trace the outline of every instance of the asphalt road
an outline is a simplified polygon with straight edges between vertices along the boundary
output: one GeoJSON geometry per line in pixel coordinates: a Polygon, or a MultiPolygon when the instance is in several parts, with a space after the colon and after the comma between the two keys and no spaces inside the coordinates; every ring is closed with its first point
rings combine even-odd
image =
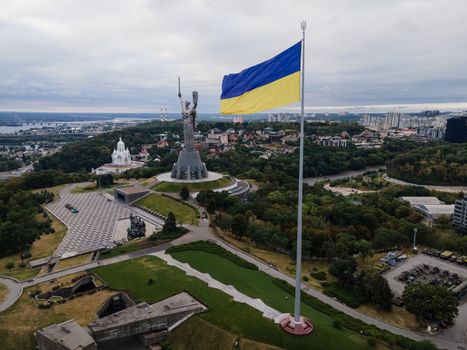
{"type": "Polygon", "coordinates": [[[467,191],[467,186],[451,186],[429,185],[422,185],[408,182],[389,177],[386,173],[383,176],[384,180],[388,181],[395,184],[410,186],[419,186],[424,187],[430,190],[434,190],[444,192],[448,192],[455,193],[462,192],[466,193],[467,191]]]}

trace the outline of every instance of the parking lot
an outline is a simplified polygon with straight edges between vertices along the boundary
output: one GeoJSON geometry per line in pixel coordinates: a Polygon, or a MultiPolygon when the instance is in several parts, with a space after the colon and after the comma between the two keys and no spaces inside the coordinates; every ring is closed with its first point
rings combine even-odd
{"type": "MultiPolygon", "coordinates": [[[[462,265],[461,265],[423,254],[419,254],[410,258],[405,262],[398,265],[394,268],[389,270],[382,275],[387,279],[390,286],[394,293],[398,296],[402,294],[406,284],[407,283],[398,279],[404,272],[413,270],[417,268],[423,268],[423,265],[427,265],[431,269],[430,272],[435,268],[439,269],[440,274],[443,279],[443,271],[448,271],[449,276],[456,274],[463,280],[467,279],[467,267],[462,265]]],[[[431,274],[427,269],[428,274],[421,273],[419,279],[425,278],[425,282],[429,283],[431,279],[436,278],[435,274],[431,274]]]]}
{"type": "MultiPolygon", "coordinates": [[[[383,276],[387,279],[390,286],[396,297],[402,295],[405,286],[404,282],[398,280],[398,277],[404,272],[424,265],[428,265],[432,268],[437,267],[441,271],[448,271],[450,275],[455,274],[459,275],[462,279],[467,279],[467,266],[451,262],[435,257],[424,254],[420,254],[407,259],[406,262],[400,264],[384,273],[383,276]]],[[[464,298],[463,302],[460,302],[459,309],[459,314],[455,321],[454,325],[443,330],[438,335],[438,337],[463,343],[467,343],[467,300],[464,298]]]]}
{"type": "Polygon", "coordinates": [[[79,194],[73,194],[66,191],[62,191],[60,200],[47,205],[47,209],[68,227],[67,234],[53,255],[76,255],[76,253],[81,253],[93,251],[107,246],[113,242],[117,223],[120,220],[129,218],[130,214],[130,210],[118,202],[111,199],[107,196],[98,192],[94,192],[79,194]],[[74,213],[64,206],[68,203],[79,212],[74,213]]]}

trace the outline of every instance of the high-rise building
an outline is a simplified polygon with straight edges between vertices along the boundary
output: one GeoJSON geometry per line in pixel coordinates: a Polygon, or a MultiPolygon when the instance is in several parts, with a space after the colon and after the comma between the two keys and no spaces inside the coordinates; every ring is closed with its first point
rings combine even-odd
{"type": "Polygon", "coordinates": [[[463,115],[451,118],[447,120],[446,127],[445,141],[456,143],[460,143],[467,142],[467,112],[464,112],[463,115]]]}
{"type": "Polygon", "coordinates": [[[462,199],[456,200],[455,205],[454,212],[452,217],[452,221],[453,225],[457,227],[462,233],[467,233],[467,196],[466,196],[462,199]]]}

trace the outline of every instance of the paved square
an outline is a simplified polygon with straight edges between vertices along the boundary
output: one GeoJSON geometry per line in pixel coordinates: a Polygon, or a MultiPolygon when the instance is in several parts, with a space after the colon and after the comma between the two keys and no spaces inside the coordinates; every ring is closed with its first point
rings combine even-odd
{"type": "Polygon", "coordinates": [[[120,220],[129,218],[130,214],[130,209],[98,192],[94,192],[79,194],[72,194],[67,191],[61,194],[61,199],[46,206],[47,209],[68,227],[68,232],[53,255],[61,255],[69,253],[81,253],[93,251],[107,246],[113,242],[117,223],[120,220]],[[69,204],[80,211],[77,213],[73,213],[64,206],[69,204]]]}

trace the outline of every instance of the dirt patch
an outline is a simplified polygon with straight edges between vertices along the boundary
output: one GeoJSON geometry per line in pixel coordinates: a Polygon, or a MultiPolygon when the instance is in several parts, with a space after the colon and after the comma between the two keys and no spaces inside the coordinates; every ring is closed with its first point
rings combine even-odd
{"type": "Polygon", "coordinates": [[[364,304],[360,306],[357,310],[371,317],[399,327],[419,331],[422,329],[414,314],[410,313],[404,308],[393,306],[392,311],[390,312],[385,312],[377,310],[372,306],[364,304]]]}

